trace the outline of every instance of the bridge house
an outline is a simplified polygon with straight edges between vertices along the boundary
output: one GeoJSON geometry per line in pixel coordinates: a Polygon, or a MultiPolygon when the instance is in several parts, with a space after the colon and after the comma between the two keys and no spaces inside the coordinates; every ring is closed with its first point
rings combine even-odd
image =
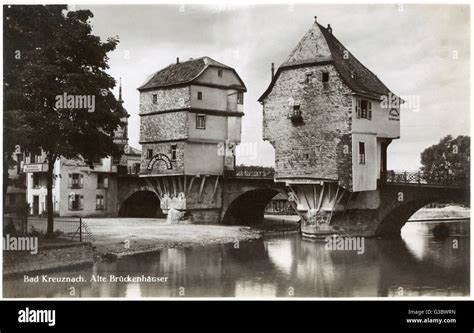
{"type": "Polygon", "coordinates": [[[141,175],[161,198],[161,208],[166,214],[170,208],[186,210],[192,221],[198,215],[200,210],[205,209],[209,215],[213,211],[217,218],[221,204],[219,180],[226,170],[233,170],[235,165],[234,149],[241,139],[241,118],[244,114],[243,109],[245,86],[235,69],[207,57],[202,57],[185,61],[177,61],[153,74],[139,89],[140,95],[140,142],[142,149],[141,175]]]}
{"type": "Polygon", "coordinates": [[[321,229],[327,228],[334,213],[348,207],[375,208],[377,183],[387,168],[387,148],[393,139],[400,138],[399,108],[384,108],[381,103],[384,97],[393,95],[378,77],[363,65],[334,35],[331,27],[324,28],[316,20],[274,75],[272,63],[272,81],[259,100],[263,106],[264,139],[270,142],[275,149],[275,181],[286,185],[302,216],[306,221],[313,222],[321,229]],[[352,193],[359,193],[356,200],[352,193]]]}

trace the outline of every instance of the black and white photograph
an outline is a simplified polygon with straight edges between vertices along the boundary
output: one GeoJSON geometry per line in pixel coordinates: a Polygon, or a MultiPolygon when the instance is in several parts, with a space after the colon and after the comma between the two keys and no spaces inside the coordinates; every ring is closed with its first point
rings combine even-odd
{"type": "MultiPolygon", "coordinates": [[[[405,3],[217,2],[195,3],[60,3],[3,4],[3,215],[2,298],[12,300],[295,300],[471,300],[470,192],[471,4],[405,3]]],[[[409,310],[403,320],[427,320],[448,329],[456,320],[456,311],[446,307],[440,312],[409,310]]],[[[32,323],[39,314],[28,308],[18,315],[18,323],[32,323]]],[[[54,317],[42,318],[54,326],[54,317]]]]}

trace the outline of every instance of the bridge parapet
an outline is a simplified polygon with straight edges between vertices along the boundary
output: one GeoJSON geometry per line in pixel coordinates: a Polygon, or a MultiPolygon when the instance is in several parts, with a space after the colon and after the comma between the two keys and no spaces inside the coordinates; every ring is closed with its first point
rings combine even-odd
{"type": "Polygon", "coordinates": [[[420,171],[406,170],[402,171],[398,170],[390,170],[381,176],[382,182],[388,184],[407,184],[433,186],[454,187],[465,188],[470,186],[470,179],[467,177],[461,177],[450,174],[447,172],[437,172],[429,173],[420,171]]]}
{"type": "Polygon", "coordinates": [[[226,170],[225,176],[230,178],[234,177],[243,178],[262,178],[273,179],[275,173],[274,169],[270,167],[254,166],[238,166],[233,170],[226,170]]]}

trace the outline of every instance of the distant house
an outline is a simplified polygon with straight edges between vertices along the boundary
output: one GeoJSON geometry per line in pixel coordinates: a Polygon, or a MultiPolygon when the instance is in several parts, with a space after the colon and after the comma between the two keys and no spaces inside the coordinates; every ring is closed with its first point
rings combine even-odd
{"type": "Polygon", "coordinates": [[[286,215],[294,215],[296,214],[294,210],[290,205],[289,200],[288,202],[288,197],[281,193],[280,193],[273,197],[272,199],[268,204],[265,209],[265,214],[286,215]]]}
{"type": "MultiPolygon", "coordinates": [[[[119,174],[137,174],[139,170],[141,151],[128,145],[128,122],[129,114],[124,108],[121,120],[124,125],[118,128],[114,135],[114,143],[123,147],[124,154],[119,158],[107,157],[93,161],[93,169],[84,160],[72,160],[61,158],[56,161],[54,167],[55,179],[53,183],[53,206],[55,214],[61,216],[117,216],[117,178],[119,174]]],[[[41,148],[34,151],[26,151],[24,160],[21,164],[20,170],[26,182],[26,200],[29,205],[31,215],[44,215],[47,211],[46,205],[47,201],[47,180],[46,173],[48,166],[45,162],[46,154],[41,148]]],[[[120,86],[118,103],[123,104],[122,95],[120,86]]]]}

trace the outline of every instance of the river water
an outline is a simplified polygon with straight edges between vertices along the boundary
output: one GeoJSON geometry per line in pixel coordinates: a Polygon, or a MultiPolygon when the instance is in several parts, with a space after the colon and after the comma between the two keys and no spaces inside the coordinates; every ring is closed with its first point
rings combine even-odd
{"type": "Polygon", "coordinates": [[[74,277],[81,276],[87,281],[82,283],[52,282],[25,283],[22,277],[8,278],[3,281],[4,297],[181,297],[356,297],[427,296],[469,296],[469,237],[449,237],[441,240],[414,232],[402,232],[402,239],[394,240],[364,239],[364,253],[359,254],[355,251],[328,250],[324,241],[303,240],[297,232],[281,234],[267,235],[261,239],[233,244],[164,249],[156,252],[126,257],[110,262],[98,262],[91,266],[45,274],[58,277],[74,277]],[[162,279],[157,282],[110,282],[110,275],[117,277],[132,277],[151,276],[162,279]],[[106,282],[90,282],[91,276],[105,278],[106,282]]]}

